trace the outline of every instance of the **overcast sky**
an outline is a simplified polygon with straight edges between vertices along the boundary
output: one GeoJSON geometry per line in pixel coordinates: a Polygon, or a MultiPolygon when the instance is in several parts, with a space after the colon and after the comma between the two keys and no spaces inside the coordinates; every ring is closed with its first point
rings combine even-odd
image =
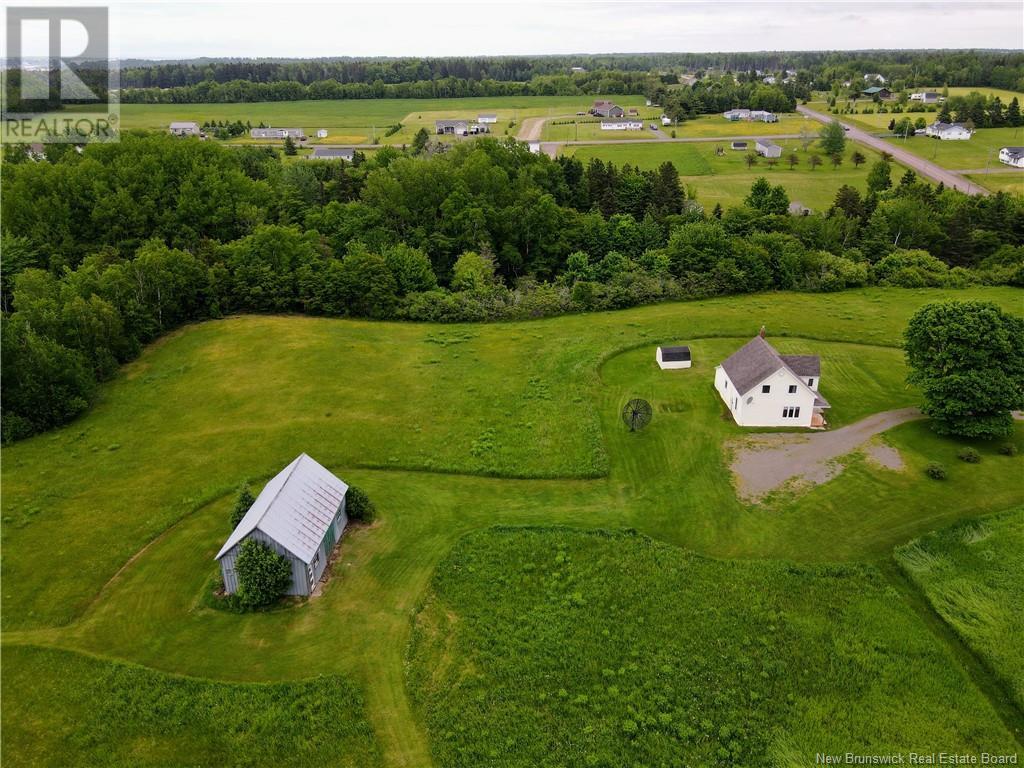
{"type": "Polygon", "coordinates": [[[692,51],[733,51],[898,48],[1024,48],[1024,1],[1001,2],[825,2],[486,2],[321,3],[201,2],[158,2],[129,2],[118,4],[119,50],[121,58],[179,58],[205,56],[285,57],[354,56],[417,56],[692,51]]]}

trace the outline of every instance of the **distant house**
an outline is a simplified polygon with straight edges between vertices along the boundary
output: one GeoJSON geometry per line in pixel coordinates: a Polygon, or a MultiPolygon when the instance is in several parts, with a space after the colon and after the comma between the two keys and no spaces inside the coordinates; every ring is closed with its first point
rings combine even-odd
{"type": "Polygon", "coordinates": [[[643,130],[643,121],[638,119],[628,118],[620,118],[618,119],[607,119],[601,121],[601,130],[643,130]]]}
{"type": "Polygon", "coordinates": [[[912,101],[918,101],[924,104],[936,104],[946,100],[938,92],[919,92],[910,94],[909,99],[912,101]]]}
{"type": "Polygon", "coordinates": [[[636,108],[629,108],[627,114],[630,116],[637,116],[638,114],[638,109],[636,108]]]}
{"type": "Polygon", "coordinates": [[[586,69],[582,67],[576,66],[574,66],[569,69],[573,73],[582,73],[586,72],[586,69]]]}
{"type": "Polygon", "coordinates": [[[789,204],[788,211],[790,215],[799,216],[806,216],[811,214],[812,210],[798,201],[794,201],[789,204]]]}
{"type": "Polygon", "coordinates": [[[479,114],[477,118],[477,122],[481,124],[495,124],[498,122],[498,118],[497,114],[486,113],[484,114],[479,114]]]}
{"type": "Polygon", "coordinates": [[[616,105],[610,101],[604,100],[595,100],[590,111],[592,115],[608,118],[623,117],[625,113],[622,107],[616,105]]]}
{"type": "Polygon", "coordinates": [[[730,147],[733,150],[738,150],[743,151],[748,148],[748,142],[744,141],[732,141],[730,147]]]}
{"type": "Polygon", "coordinates": [[[201,129],[197,122],[171,122],[169,126],[169,133],[178,136],[197,136],[201,135],[201,129]]]}
{"type": "Polygon", "coordinates": [[[943,140],[968,140],[972,137],[972,132],[964,123],[945,123],[940,121],[936,121],[925,129],[926,136],[943,140]]]}
{"type": "Polygon", "coordinates": [[[658,346],[656,353],[656,361],[661,369],[677,369],[690,368],[692,363],[690,350],[688,346],[658,346]]]}
{"type": "Polygon", "coordinates": [[[852,81],[848,80],[842,82],[842,86],[845,88],[850,88],[852,85],[852,81]]]}
{"type": "Polygon", "coordinates": [[[541,151],[541,141],[528,141],[528,147],[530,152],[538,155],[541,151]]]}
{"type": "Polygon", "coordinates": [[[1000,162],[1018,168],[1024,168],[1024,147],[1004,147],[999,150],[998,158],[1000,162]]]}
{"type": "Polygon", "coordinates": [[[667,126],[671,125],[672,121],[667,115],[662,114],[660,119],[662,126],[667,126]]]}
{"type": "Polygon", "coordinates": [[[215,558],[220,563],[225,591],[231,595],[239,589],[236,562],[243,543],[250,539],[260,542],[287,559],[291,567],[291,582],[285,593],[292,595],[310,595],[322,575],[336,543],[347,525],[346,496],[348,485],[303,453],[267,483],[248,511],[228,538],[215,558]]]}
{"type": "Polygon", "coordinates": [[[313,152],[309,155],[309,159],[342,160],[352,162],[355,150],[352,148],[324,147],[314,147],[313,152]]]}
{"type": "Polygon", "coordinates": [[[892,96],[891,92],[886,88],[881,86],[872,86],[862,90],[862,95],[871,98],[877,98],[885,100],[890,99],[892,96]]]}
{"type": "Polygon", "coordinates": [[[322,128],[317,130],[316,137],[321,139],[328,137],[328,130],[322,128]]]}
{"type": "Polygon", "coordinates": [[[823,409],[830,408],[829,403],[817,392],[820,381],[820,360],[818,356],[804,355],[781,355],[765,340],[763,328],[761,333],[716,367],[715,386],[737,424],[750,427],[823,427],[825,423],[823,409]]]}
{"type": "Polygon", "coordinates": [[[737,109],[732,109],[723,113],[723,117],[728,120],[733,122],[740,121],[759,121],[769,123],[778,122],[778,117],[774,113],[763,110],[737,109]]]}
{"type": "Polygon", "coordinates": [[[863,76],[864,82],[873,82],[885,85],[886,79],[883,75],[876,73],[868,73],[863,76]]]}
{"type": "Polygon", "coordinates": [[[782,151],[782,147],[767,139],[758,139],[755,143],[755,150],[757,154],[767,158],[777,158],[781,157],[782,151]]]}
{"type": "Polygon", "coordinates": [[[763,78],[762,82],[769,85],[775,85],[777,80],[775,76],[770,75],[763,78]]]}
{"type": "Polygon", "coordinates": [[[443,119],[435,121],[435,126],[436,134],[441,135],[468,135],[469,125],[469,121],[464,119],[443,119]]]}
{"type": "Polygon", "coordinates": [[[289,137],[296,139],[304,140],[306,136],[303,129],[299,128],[254,128],[250,130],[250,138],[259,139],[283,139],[289,137]]]}

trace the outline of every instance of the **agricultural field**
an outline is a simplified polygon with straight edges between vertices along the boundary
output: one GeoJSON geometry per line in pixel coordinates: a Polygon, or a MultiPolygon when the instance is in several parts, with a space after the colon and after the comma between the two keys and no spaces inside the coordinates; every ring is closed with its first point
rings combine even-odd
{"type": "MultiPolygon", "coordinates": [[[[753,148],[752,140],[747,151],[729,150],[730,142],[658,142],[647,145],[571,146],[563,148],[563,152],[586,162],[594,156],[618,164],[629,164],[646,169],[654,169],[667,160],[675,163],[685,187],[695,191],[697,200],[709,210],[718,202],[724,207],[741,203],[748,193],[754,180],[761,176],[786,188],[791,200],[798,201],[815,210],[825,209],[830,206],[840,185],[849,184],[864,192],[869,168],[878,158],[878,154],[867,148],[848,142],[845,160],[839,168],[834,168],[829,159],[823,158],[823,166],[811,169],[808,158],[815,148],[805,152],[800,141],[795,139],[775,139],[775,143],[783,147],[783,155],[774,167],[768,166],[764,158],[758,158],[758,164],[748,168],[745,157],[753,148]],[[849,160],[855,150],[866,157],[866,162],[858,168],[849,160]],[[785,158],[795,152],[801,161],[791,170],[785,158]],[[715,155],[718,148],[724,149],[724,155],[715,155]]],[[[893,173],[903,173],[898,164],[893,173]]]]}
{"type": "MultiPolygon", "coordinates": [[[[380,142],[399,145],[410,142],[421,126],[433,133],[434,119],[473,117],[482,112],[498,113],[499,123],[492,127],[493,135],[502,136],[513,120],[520,122],[523,118],[568,115],[587,109],[596,97],[562,97],[533,96],[529,97],[483,97],[448,99],[378,99],[209,104],[121,104],[122,129],[165,130],[172,120],[195,120],[201,124],[207,120],[248,121],[255,126],[261,122],[270,125],[302,128],[313,138],[317,129],[326,128],[330,134],[323,140],[310,139],[310,143],[353,144],[380,142]],[[401,123],[404,129],[390,136],[384,135],[388,127],[401,123]]],[[[643,104],[643,97],[609,97],[626,106],[643,104]]],[[[517,128],[512,128],[508,133],[513,136],[517,128]]]]}
{"type": "Polygon", "coordinates": [[[797,134],[804,129],[816,134],[817,130],[814,121],[796,113],[781,113],[778,122],[768,123],[758,121],[728,121],[719,114],[702,115],[684,122],[677,126],[667,126],[663,129],[667,132],[675,130],[678,138],[707,138],[741,136],[767,136],[797,134]]]}
{"type": "MultiPolygon", "coordinates": [[[[996,673],[1018,706],[1024,709],[1024,660],[1019,652],[1024,646],[1024,615],[1018,608],[1024,604],[1024,582],[1020,579],[1024,568],[1024,506],[1009,512],[978,520],[964,522],[946,529],[928,534],[896,550],[896,559],[900,566],[921,589],[934,608],[959,635],[996,673]]],[[[999,461],[997,454],[984,456],[982,461],[999,461]]]]}
{"type": "MultiPolygon", "coordinates": [[[[788,677],[784,663],[766,680],[746,678],[768,647],[785,659],[834,647],[850,667],[833,673],[863,683],[856,701],[891,724],[872,743],[896,739],[969,748],[983,738],[1012,747],[978,692],[863,562],[887,557],[893,547],[942,526],[1020,505],[1022,457],[999,457],[957,467],[943,484],[926,478],[922,469],[936,459],[949,465],[962,443],[935,435],[924,420],[903,424],[883,437],[903,457],[903,469],[881,469],[858,451],[842,460],[845,471],[824,484],[788,488],[757,505],[740,502],[733,488],[727,446],[744,433],[727,418],[712,386],[713,366],[765,324],[780,351],[820,353],[833,426],[917,402],[907,385],[899,336],[914,309],[937,298],[986,298],[1019,313],[1020,289],[979,288],[960,291],[872,289],[828,295],[778,293],[653,306],[619,312],[500,324],[439,326],[302,317],[240,316],[188,326],[161,339],[105,386],[90,413],[62,428],[5,448],[3,465],[4,585],[2,693],[23,728],[5,725],[3,760],[12,765],[65,765],[72,742],[89,729],[88,755],[106,750],[124,765],[161,765],[180,743],[198,743],[191,764],[221,765],[224,746],[215,742],[214,713],[240,696],[256,708],[265,694],[279,704],[258,721],[269,730],[328,716],[341,744],[304,743],[295,755],[360,765],[425,766],[449,753],[450,740],[410,705],[405,669],[413,618],[424,604],[434,573],[464,535],[495,525],[563,525],[586,529],[633,529],[657,541],[622,557],[626,573],[643,565],[645,578],[683,578],[695,590],[671,617],[689,617],[700,601],[759,579],[769,587],[760,606],[729,603],[758,621],[777,610],[780,635],[752,633],[748,643],[720,645],[723,653],[753,665],[731,672],[714,703],[713,738],[698,718],[693,749],[704,750],[711,738],[749,750],[764,745],[729,714],[750,707],[752,694],[782,696],[772,704],[808,726],[770,745],[779,758],[805,748],[827,717],[836,732],[871,734],[858,713],[788,677]],[[244,616],[210,608],[205,599],[217,570],[213,557],[229,532],[228,514],[239,483],[260,484],[303,450],[377,501],[379,521],[347,531],[324,594],[294,606],[244,616]],[[136,730],[114,729],[127,701],[152,700],[170,708],[206,685],[202,708],[181,715],[169,731],[146,714],[136,730]],[[655,344],[689,342],[696,364],[688,371],[661,372],[653,362],[655,344]],[[623,401],[636,395],[651,400],[656,418],[643,433],[629,434],[618,417],[623,401]],[[880,656],[910,654],[914,684],[894,701],[893,688],[906,689],[880,656]],[[667,545],[717,558],[780,559],[807,566],[704,561],[667,545]],[[834,605],[842,605],[844,628],[865,621],[862,635],[828,634],[834,605]],[[681,575],[651,573],[650,553],[678,564],[681,575]],[[66,678],[86,692],[75,698],[59,694],[66,678]],[[46,547],[56,554],[40,569],[38,553],[46,547]],[[245,688],[250,683],[285,683],[280,689],[245,688]]],[[[706,656],[704,646],[669,638],[677,663],[668,680],[706,656]]],[[[605,617],[617,649],[639,634],[627,611],[605,617]]],[[[614,754],[632,734],[601,728],[592,743],[614,754]]],[[[612,584],[585,586],[554,593],[554,599],[614,593],[612,584]]],[[[295,743],[287,731],[265,747],[271,758],[295,743]]],[[[689,699],[672,722],[687,725],[701,699],[689,699]]],[[[503,736],[525,747],[533,737],[526,725],[503,736]]],[[[646,734],[648,711],[629,719],[646,734]]],[[[241,742],[240,755],[257,754],[255,742],[241,742]]],[[[1024,450],[1024,428],[1012,440],[1024,450]]]]}
{"type": "Polygon", "coordinates": [[[444,766],[677,765],[812,765],[816,753],[884,754],[927,743],[955,744],[958,751],[1012,751],[1016,745],[986,701],[970,684],[944,647],[877,571],[869,566],[795,567],[785,563],[721,561],[702,558],[635,534],[584,532],[553,528],[494,528],[463,538],[439,566],[414,632],[410,655],[412,693],[424,717],[436,763],[444,766]],[[842,692],[842,716],[837,716],[836,692],[842,692]]]}

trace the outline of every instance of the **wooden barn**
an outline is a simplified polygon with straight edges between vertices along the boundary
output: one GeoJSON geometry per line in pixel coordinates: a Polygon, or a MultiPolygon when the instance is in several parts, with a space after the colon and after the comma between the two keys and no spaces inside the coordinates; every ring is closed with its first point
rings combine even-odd
{"type": "Polygon", "coordinates": [[[292,578],[287,595],[309,595],[321,577],[334,547],[347,525],[346,494],[349,486],[307,455],[303,453],[268,482],[214,559],[220,561],[225,591],[231,595],[239,589],[235,561],[245,540],[254,539],[287,558],[291,564],[292,578]]]}

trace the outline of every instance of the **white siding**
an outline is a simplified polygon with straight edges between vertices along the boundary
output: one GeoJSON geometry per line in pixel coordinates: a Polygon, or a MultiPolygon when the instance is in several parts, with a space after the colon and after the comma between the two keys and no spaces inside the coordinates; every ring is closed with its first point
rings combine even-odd
{"type": "MultiPolygon", "coordinates": [[[[738,393],[722,367],[718,365],[716,369],[715,386],[739,426],[751,427],[810,427],[814,409],[814,394],[801,385],[796,377],[785,369],[780,369],[758,384],[745,394],[738,393]],[[785,408],[800,408],[799,417],[795,418],[783,416],[785,408]],[[769,393],[761,392],[764,385],[769,387],[769,393]],[[788,392],[791,385],[796,387],[796,393],[788,392]]],[[[813,377],[815,389],[818,383],[817,377],[813,377]]],[[[803,380],[804,385],[812,377],[803,380]]]]}

